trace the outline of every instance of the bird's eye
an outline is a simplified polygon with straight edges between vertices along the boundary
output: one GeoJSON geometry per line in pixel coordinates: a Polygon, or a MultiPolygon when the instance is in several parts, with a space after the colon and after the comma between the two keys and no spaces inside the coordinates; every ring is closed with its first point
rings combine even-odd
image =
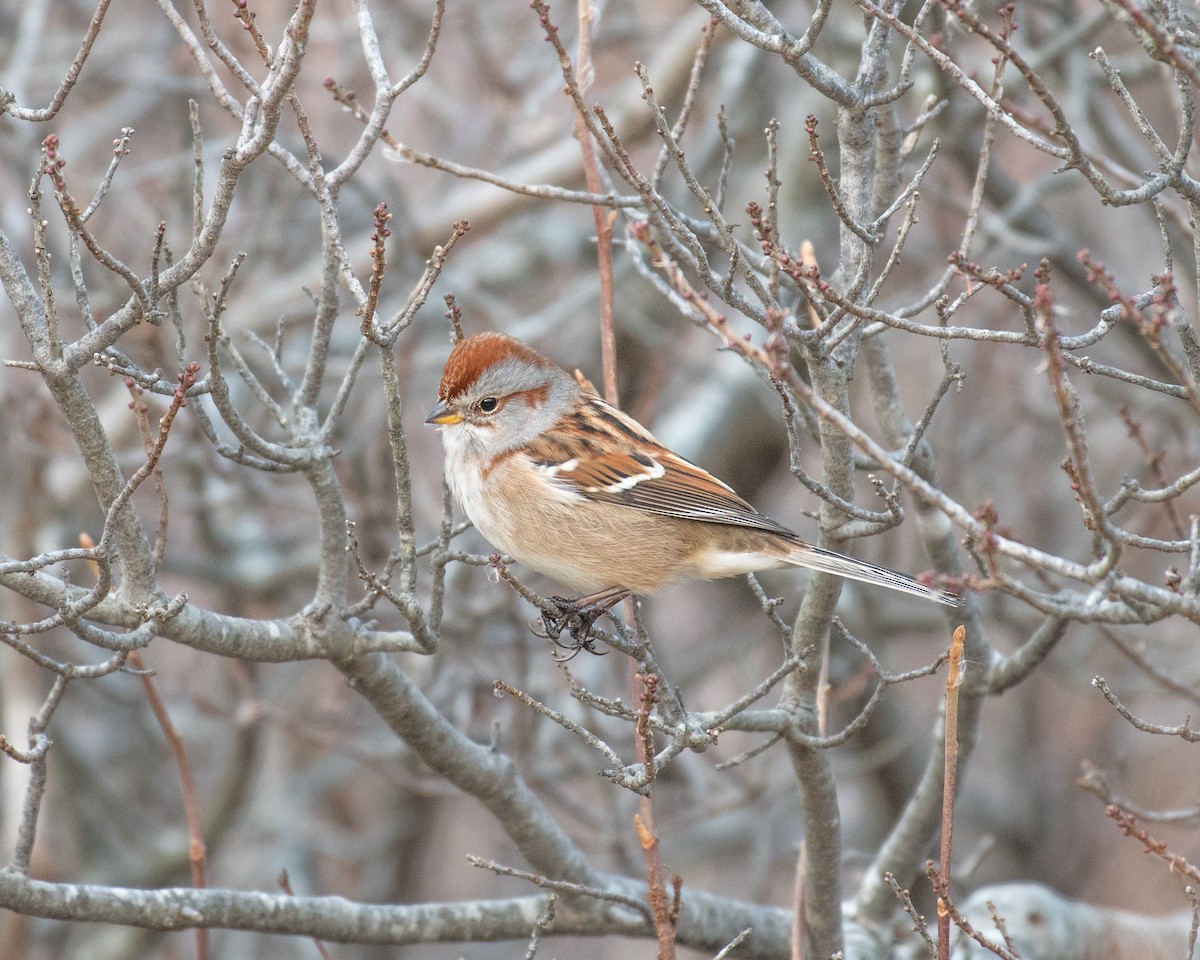
{"type": "Polygon", "coordinates": [[[482,413],[489,413],[493,412],[498,408],[499,402],[497,398],[493,397],[486,397],[479,401],[478,408],[482,413]]]}

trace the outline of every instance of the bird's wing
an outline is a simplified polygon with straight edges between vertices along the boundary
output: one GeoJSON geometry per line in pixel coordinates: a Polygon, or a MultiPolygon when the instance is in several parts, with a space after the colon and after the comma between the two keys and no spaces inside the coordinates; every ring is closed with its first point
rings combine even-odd
{"type": "Polygon", "coordinates": [[[532,443],[528,452],[536,467],[553,483],[589,500],[612,503],[666,516],[745,527],[795,537],[793,532],[758,512],[728,486],[704,470],[668,450],[636,421],[595,397],[588,397],[588,409],[564,417],[563,432],[551,431],[532,443]],[[605,438],[603,443],[597,442],[599,434],[605,438]]]}

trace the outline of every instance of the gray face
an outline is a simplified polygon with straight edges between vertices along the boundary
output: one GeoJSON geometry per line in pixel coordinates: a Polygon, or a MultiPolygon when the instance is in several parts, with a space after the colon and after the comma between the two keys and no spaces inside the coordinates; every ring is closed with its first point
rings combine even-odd
{"type": "Polygon", "coordinates": [[[561,369],[550,366],[537,366],[512,356],[489,368],[465,391],[447,402],[448,409],[461,415],[463,422],[443,427],[443,437],[449,452],[454,446],[464,453],[467,447],[482,456],[495,456],[528,443],[552,426],[572,405],[579,393],[579,388],[573,379],[561,369]]]}

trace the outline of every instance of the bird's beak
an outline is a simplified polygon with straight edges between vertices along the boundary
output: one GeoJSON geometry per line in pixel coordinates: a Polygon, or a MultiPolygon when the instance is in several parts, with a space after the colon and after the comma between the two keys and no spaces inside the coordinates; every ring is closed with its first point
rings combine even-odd
{"type": "Polygon", "coordinates": [[[451,425],[461,423],[463,419],[462,415],[455,411],[450,410],[447,401],[442,400],[432,409],[425,422],[430,424],[441,425],[451,425]]]}

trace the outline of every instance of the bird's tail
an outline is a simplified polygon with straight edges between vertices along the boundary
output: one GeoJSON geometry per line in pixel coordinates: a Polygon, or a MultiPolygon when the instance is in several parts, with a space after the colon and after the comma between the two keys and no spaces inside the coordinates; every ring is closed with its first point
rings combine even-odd
{"type": "Polygon", "coordinates": [[[781,558],[784,562],[926,598],[953,607],[961,607],[964,603],[963,598],[956,594],[925,585],[912,578],[893,570],[843,555],[802,541],[792,543],[792,552],[781,558]]]}

